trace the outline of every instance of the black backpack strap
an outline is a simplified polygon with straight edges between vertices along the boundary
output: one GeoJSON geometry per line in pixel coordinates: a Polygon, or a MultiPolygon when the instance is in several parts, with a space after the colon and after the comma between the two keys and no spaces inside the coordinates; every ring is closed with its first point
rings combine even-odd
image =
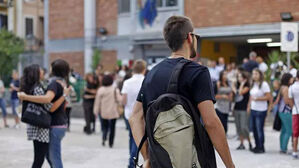
{"type": "Polygon", "coordinates": [[[190,63],[192,61],[185,59],[183,59],[179,61],[175,67],[171,75],[170,80],[168,86],[167,92],[170,93],[178,93],[178,84],[180,75],[182,71],[182,70],[186,64],[190,63]]]}
{"type": "Polygon", "coordinates": [[[142,166],[144,165],[138,165],[139,158],[139,154],[144,144],[148,137],[146,131],[138,147],[137,153],[135,158],[134,156],[134,160],[135,168],[139,167],[140,168],[144,167],[142,166]]]}

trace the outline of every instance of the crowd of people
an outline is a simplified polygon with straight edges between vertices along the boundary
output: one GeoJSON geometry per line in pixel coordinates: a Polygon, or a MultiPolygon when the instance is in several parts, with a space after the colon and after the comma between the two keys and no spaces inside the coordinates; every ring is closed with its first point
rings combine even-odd
{"type": "Polygon", "coordinates": [[[130,69],[128,66],[123,66],[117,67],[116,71],[112,73],[103,71],[103,66],[99,65],[94,73],[89,73],[85,75],[86,85],[84,90],[83,99],[84,114],[85,118],[86,124],[83,130],[88,135],[92,134],[96,132],[96,120],[98,119],[100,123],[100,131],[102,134],[102,145],[105,146],[107,141],[110,148],[112,148],[114,143],[116,124],[117,120],[123,115],[129,134],[129,151],[130,157],[129,164],[128,168],[133,168],[134,166],[133,157],[136,156],[137,151],[137,147],[135,142],[129,125],[128,120],[132,112],[134,104],[140,89],[146,70],[146,62],[142,60],[136,60],[130,69]]]}
{"type": "MultiPolygon", "coordinates": [[[[240,144],[236,149],[241,150],[246,149],[245,141],[248,142],[248,149],[255,153],[265,153],[264,141],[265,142],[264,128],[266,116],[272,113],[273,116],[281,121],[280,150],[280,154],[288,154],[288,141],[292,138],[293,150],[292,156],[298,159],[298,154],[297,150],[299,131],[299,112],[297,107],[299,104],[299,94],[298,90],[299,74],[292,69],[292,74],[284,71],[269,83],[265,79],[265,73],[268,69],[262,58],[257,56],[255,52],[250,52],[248,61],[245,58],[243,64],[237,67],[235,63],[225,64],[224,58],[220,57],[217,65],[216,61],[208,61],[207,65],[214,87],[214,91],[216,100],[215,107],[216,112],[226,132],[228,131],[228,124],[229,114],[233,115],[240,144]],[[255,148],[253,148],[250,132],[253,132],[255,144],[255,148]]],[[[43,163],[44,158],[48,159],[49,164],[53,165],[62,166],[61,153],[61,142],[70,123],[70,115],[71,107],[70,93],[73,89],[70,87],[66,89],[69,81],[68,76],[70,70],[67,63],[61,59],[52,63],[52,76],[49,80],[45,78],[45,71],[37,65],[32,65],[25,68],[23,73],[23,77],[19,81],[18,72],[13,71],[10,87],[11,95],[11,106],[16,125],[13,127],[20,128],[20,119],[17,111],[19,99],[23,101],[23,111],[25,110],[28,102],[32,102],[44,104],[45,108],[52,114],[51,128],[47,129],[29,125],[27,131],[29,140],[33,140],[35,157],[34,158],[33,167],[40,167],[43,163]]],[[[102,145],[105,146],[107,139],[109,147],[113,148],[116,121],[123,115],[129,132],[129,152],[130,156],[129,165],[130,168],[134,166],[133,157],[136,156],[137,149],[128,120],[132,114],[134,104],[142,84],[146,71],[146,62],[142,60],[136,60],[131,68],[124,66],[119,68],[114,73],[104,72],[102,65],[99,65],[95,72],[86,74],[85,79],[86,83],[83,96],[84,115],[86,124],[83,130],[88,135],[96,132],[96,120],[98,119],[100,123],[100,131],[102,134],[102,145]]],[[[4,123],[4,127],[9,127],[6,117],[7,113],[4,97],[5,88],[3,83],[0,79],[0,102],[4,123]]]]}
{"type": "MultiPolygon", "coordinates": [[[[243,64],[238,67],[235,63],[227,64],[224,58],[220,57],[217,61],[208,61],[207,67],[190,60],[196,57],[196,47],[199,36],[193,33],[193,28],[191,20],[185,17],[173,16],[167,20],[163,32],[167,44],[172,51],[171,56],[155,66],[151,71],[147,72],[147,63],[143,60],[135,60],[132,67],[124,66],[118,67],[115,72],[105,72],[103,66],[99,65],[95,71],[85,75],[85,84],[83,96],[83,104],[85,123],[83,130],[88,136],[96,132],[96,121],[99,120],[103,146],[108,142],[108,147],[113,148],[116,131],[116,122],[123,115],[129,134],[129,150],[130,158],[128,164],[129,168],[135,167],[134,157],[138,156],[138,144],[144,159],[144,168],[161,164],[184,166],[186,161],[193,167],[204,165],[208,167],[217,167],[213,148],[217,150],[226,167],[235,168],[232,160],[225,134],[229,131],[228,126],[229,116],[233,114],[237,132],[240,143],[236,150],[246,150],[245,141],[248,141],[248,149],[256,154],[265,153],[265,135],[264,130],[266,118],[272,113],[275,118],[273,128],[281,131],[280,138],[280,154],[288,154],[288,142],[292,139],[293,148],[292,157],[298,159],[299,115],[299,72],[293,66],[289,71],[275,72],[270,82],[265,79],[265,75],[270,69],[263,59],[253,51],[243,60],[243,64]],[[254,133],[255,148],[252,144],[250,132],[254,133]],[[181,151],[186,151],[189,157],[182,157],[181,151]],[[165,153],[171,153],[172,159],[165,158],[165,153]],[[148,145],[140,148],[147,139],[148,145]],[[147,114],[151,109],[154,114],[147,114]],[[147,119],[148,115],[154,118],[147,119]],[[156,131],[149,132],[152,128],[156,131]],[[165,149],[161,151],[161,145],[165,149]]],[[[34,160],[32,166],[34,168],[41,168],[45,159],[47,159],[52,168],[62,168],[61,143],[70,125],[70,117],[73,88],[70,84],[75,76],[72,72],[68,63],[64,60],[58,59],[51,63],[50,77],[46,78],[44,69],[35,64],[25,67],[20,80],[16,71],[12,72],[12,80],[10,86],[12,112],[16,123],[15,128],[20,128],[20,120],[27,123],[27,139],[33,141],[34,160]],[[22,104],[22,115],[20,119],[17,111],[20,100],[22,104]],[[33,120],[25,120],[25,116],[30,114],[33,120]]],[[[0,102],[5,127],[9,127],[6,118],[7,113],[4,98],[4,83],[0,79],[0,102]]]]}
{"type": "Polygon", "coordinates": [[[295,88],[297,87],[299,78],[297,70],[293,67],[291,67],[290,71],[281,71],[280,73],[276,73],[274,78],[270,81],[266,81],[265,76],[267,71],[271,71],[268,66],[264,61],[262,57],[258,56],[254,51],[249,54],[249,59],[247,58],[243,59],[243,64],[238,67],[233,63],[225,65],[225,60],[221,56],[218,60],[218,64],[214,61],[208,61],[208,66],[214,88],[216,102],[215,107],[217,114],[221,121],[226,133],[228,130],[228,120],[230,113],[234,116],[237,134],[241,144],[236,149],[241,150],[247,149],[246,148],[243,141],[248,141],[248,149],[255,153],[265,153],[265,140],[264,129],[266,117],[272,113],[275,119],[281,121],[281,128],[277,129],[281,131],[280,140],[280,153],[285,154],[289,153],[287,148],[290,138],[292,139],[293,149],[292,155],[294,158],[298,158],[297,148],[298,140],[298,112],[297,108],[298,104],[298,92],[295,88]],[[250,132],[253,132],[253,135],[256,146],[253,148],[250,137],[250,132]]]}

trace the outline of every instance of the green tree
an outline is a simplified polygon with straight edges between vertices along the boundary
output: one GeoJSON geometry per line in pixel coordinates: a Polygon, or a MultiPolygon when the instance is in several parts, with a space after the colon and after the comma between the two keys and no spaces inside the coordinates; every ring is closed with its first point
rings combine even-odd
{"type": "Polygon", "coordinates": [[[19,59],[19,55],[24,52],[24,41],[16,36],[11,32],[8,31],[4,29],[1,29],[0,32],[0,76],[7,82],[8,77],[11,75],[12,70],[17,68],[17,66],[19,59]]]}
{"type": "Polygon", "coordinates": [[[93,71],[95,71],[100,62],[102,55],[101,56],[101,51],[98,49],[94,49],[92,60],[92,65],[91,66],[93,71]]]}

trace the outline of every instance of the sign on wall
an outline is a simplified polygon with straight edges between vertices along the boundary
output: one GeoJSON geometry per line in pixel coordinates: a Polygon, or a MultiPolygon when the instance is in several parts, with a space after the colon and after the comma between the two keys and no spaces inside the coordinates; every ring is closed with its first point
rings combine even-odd
{"type": "Polygon", "coordinates": [[[290,23],[285,22],[281,23],[281,51],[286,52],[297,52],[298,50],[298,23],[290,23]]]}

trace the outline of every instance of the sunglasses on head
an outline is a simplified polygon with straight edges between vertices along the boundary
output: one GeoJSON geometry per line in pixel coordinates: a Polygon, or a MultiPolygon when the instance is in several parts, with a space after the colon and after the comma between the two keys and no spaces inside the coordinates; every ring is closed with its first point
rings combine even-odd
{"type": "MultiPolygon", "coordinates": [[[[200,36],[196,34],[192,33],[189,33],[197,39],[198,42],[200,40],[200,36]]],[[[188,38],[188,34],[189,35],[188,33],[186,38],[188,38]]]]}

